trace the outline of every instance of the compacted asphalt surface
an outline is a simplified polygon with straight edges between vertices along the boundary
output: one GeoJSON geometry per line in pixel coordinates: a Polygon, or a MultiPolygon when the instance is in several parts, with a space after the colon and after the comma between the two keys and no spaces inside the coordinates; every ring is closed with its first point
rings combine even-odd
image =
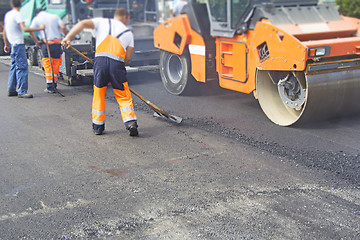
{"type": "Polygon", "coordinates": [[[34,95],[34,99],[22,99],[15,97],[8,97],[6,92],[9,63],[8,57],[1,57],[0,62],[0,136],[0,239],[203,239],[360,239],[360,117],[338,119],[292,127],[279,127],[270,122],[262,112],[260,106],[252,96],[219,88],[215,82],[201,85],[196,94],[184,96],[173,96],[167,93],[163,86],[158,72],[128,74],[129,83],[132,88],[169,113],[183,118],[183,122],[178,124],[153,117],[153,112],[142,102],[134,96],[134,103],[139,125],[140,137],[130,137],[123,125],[118,105],[109,86],[106,99],[106,130],[104,135],[95,136],[91,129],[91,112],[92,90],[91,80],[87,80],[76,86],[58,85],[62,95],[44,93],[45,81],[41,71],[33,66],[29,74],[29,92],[34,95]]]}

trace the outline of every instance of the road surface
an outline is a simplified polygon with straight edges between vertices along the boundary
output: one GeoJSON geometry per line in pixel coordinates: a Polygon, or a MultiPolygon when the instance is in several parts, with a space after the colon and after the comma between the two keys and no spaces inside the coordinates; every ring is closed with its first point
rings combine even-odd
{"type": "Polygon", "coordinates": [[[144,103],[134,97],[136,114],[139,120],[140,137],[130,138],[122,123],[119,109],[110,88],[106,100],[106,130],[104,135],[96,136],[91,132],[91,114],[92,86],[88,83],[72,87],[59,84],[59,89],[66,97],[44,93],[45,83],[40,71],[33,69],[29,76],[29,89],[34,96],[33,100],[6,96],[8,69],[8,60],[4,57],[0,62],[1,82],[0,107],[1,111],[0,168],[1,179],[0,188],[0,239],[354,239],[360,239],[360,117],[316,123],[309,125],[285,128],[274,125],[265,116],[253,96],[221,89],[214,83],[203,85],[195,95],[182,97],[169,95],[163,87],[158,73],[134,74],[128,76],[132,88],[165,110],[184,119],[180,125],[152,117],[152,113],[144,103]]]}

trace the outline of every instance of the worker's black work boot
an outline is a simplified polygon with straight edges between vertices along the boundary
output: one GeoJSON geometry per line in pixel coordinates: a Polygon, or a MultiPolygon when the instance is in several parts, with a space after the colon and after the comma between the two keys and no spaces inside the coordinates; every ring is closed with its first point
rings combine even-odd
{"type": "Polygon", "coordinates": [[[18,96],[18,94],[15,90],[14,92],[8,92],[8,97],[17,96],[18,96]]]}
{"type": "Polygon", "coordinates": [[[101,125],[98,125],[93,123],[92,126],[93,124],[93,131],[95,135],[102,135],[104,130],[105,130],[105,124],[101,125]]]}
{"type": "Polygon", "coordinates": [[[102,135],[103,133],[103,131],[98,129],[93,129],[94,134],[97,135],[102,135]]]}
{"type": "Polygon", "coordinates": [[[126,128],[128,131],[129,129],[129,135],[132,136],[138,136],[138,132],[137,128],[138,126],[136,121],[132,121],[134,122],[129,123],[126,128]]]}
{"type": "Polygon", "coordinates": [[[56,83],[55,83],[53,87],[53,85],[52,83],[47,83],[47,87],[44,91],[48,93],[55,93],[56,92],[55,89],[57,87],[56,83]],[[55,87],[54,89],[54,86],[56,86],[55,87]]]}

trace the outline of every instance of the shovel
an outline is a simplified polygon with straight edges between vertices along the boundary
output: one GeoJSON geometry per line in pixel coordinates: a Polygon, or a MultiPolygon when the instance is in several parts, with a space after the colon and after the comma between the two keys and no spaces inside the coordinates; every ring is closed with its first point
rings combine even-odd
{"type": "MultiPolygon", "coordinates": [[[[141,100],[149,106],[154,112],[153,116],[156,117],[165,118],[163,119],[169,120],[176,123],[181,123],[182,119],[182,118],[172,115],[166,112],[158,107],[154,104],[149,101],[129,87],[129,90],[141,100]]],[[[69,46],[69,49],[81,56],[83,58],[90,62],[91,64],[95,63],[93,61],[78,50],[71,46],[69,46]]]]}

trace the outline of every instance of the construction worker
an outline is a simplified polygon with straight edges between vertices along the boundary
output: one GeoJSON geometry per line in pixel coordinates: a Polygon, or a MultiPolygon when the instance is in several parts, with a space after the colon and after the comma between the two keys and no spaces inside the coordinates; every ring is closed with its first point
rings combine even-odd
{"type": "Polygon", "coordinates": [[[8,87],[7,89],[9,97],[13,96],[17,96],[20,98],[31,98],[34,96],[28,93],[28,64],[26,56],[26,52],[24,43],[24,39],[22,31],[31,33],[30,35],[34,36],[34,31],[38,31],[43,30],[45,26],[41,26],[38,28],[29,28],[25,26],[23,18],[19,11],[21,7],[21,0],[11,0],[10,3],[12,10],[8,11],[5,15],[4,20],[5,26],[3,32],[4,47],[4,51],[7,53],[11,52],[11,65],[8,78],[8,87]]]}
{"type": "Polygon", "coordinates": [[[96,135],[101,135],[105,128],[105,95],[108,83],[111,83],[115,97],[119,105],[123,121],[127,130],[129,130],[130,136],[138,136],[137,123],[137,119],[134,112],[133,103],[127,80],[125,66],[131,59],[134,47],[134,40],[132,32],[126,26],[129,21],[129,14],[126,9],[121,8],[116,10],[113,19],[101,18],[97,18],[82,20],[74,26],[62,41],[63,46],[67,48],[71,46],[71,42],[77,34],[79,34],[84,28],[95,29],[96,47],[94,65],[94,78],[92,112],[92,122],[93,130],[96,135]]]}
{"type": "MultiPolygon", "coordinates": [[[[38,36],[41,41],[42,61],[45,72],[45,76],[47,87],[44,91],[50,93],[55,93],[55,89],[57,86],[58,77],[59,73],[59,68],[62,62],[61,56],[62,54],[60,29],[65,36],[69,32],[60,18],[56,15],[49,13],[42,9],[36,9],[37,15],[32,21],[30,25],[31,28],[35,28],[45,24],[45,35],[43,31],[39,32],[38,36]],[[48,56],[47,45],[45,44],[49,44],[50,56],[48,56]],[[49,60],[51,55],[51,61],[49,60]],[[52,72],[54,76],[53,80],[52,72]]],[[[35,35],[33,39],[35,43],[39,42],[35,35]]]]}

